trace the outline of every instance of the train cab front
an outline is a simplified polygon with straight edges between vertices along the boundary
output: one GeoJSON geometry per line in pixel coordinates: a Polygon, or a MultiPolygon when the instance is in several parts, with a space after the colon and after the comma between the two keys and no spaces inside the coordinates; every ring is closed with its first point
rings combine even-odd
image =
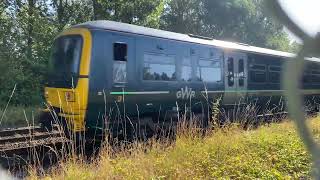
{"type": "Polygon", "coordinates": [[[88,101],[89,72],[89,68],[91,55],[91,34],[89,30],[81,28],[71,28],[60,34],[55,40],[53,44],[51,56],[49,63],[47,79],[44,91],[45,100],[46,100],[45,106],[40,116],[40,123],[47,127],[54,123],[60,123],[64,125],[74,132],[78,132],[85,131],[85,120],[88,101]]]}

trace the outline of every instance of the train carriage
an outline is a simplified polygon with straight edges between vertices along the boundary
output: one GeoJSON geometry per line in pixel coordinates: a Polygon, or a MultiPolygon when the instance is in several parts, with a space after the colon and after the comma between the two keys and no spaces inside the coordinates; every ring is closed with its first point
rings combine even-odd
{"type": "MultiPolygon", "coordinates": [[[[294,56],[293,54],[250,46],[246,44],[222,41],[198,36],[181,34],[110,21],[93,21],[74,26],[61,33],[56,39],[54,43],[45,93],[46,100],[48,107],[44,112],[42,120],[43,124],[48,124],[48,118],[53,112],[76,132],[91,130],[103,130],[107,127],[115,128],[119,121],[118,116],[122,119],[153,117],[158,117],[144,120],[145,125],[151,126],[162,121],[166,115],[187,111],[198,113],[207,112],[212,100],[222,97],[221,105],[230,106],[252,102],[262,106],[268,101],[272,105],[279,102],[283,94],[281,87],[281,75],[286,59],[294,56]]],[[[303,80],[303,92],[315,105],[318,101],[317,97],[320,92],[320,79],[319,60],[315,58],[308,58],[303,80]]]]}

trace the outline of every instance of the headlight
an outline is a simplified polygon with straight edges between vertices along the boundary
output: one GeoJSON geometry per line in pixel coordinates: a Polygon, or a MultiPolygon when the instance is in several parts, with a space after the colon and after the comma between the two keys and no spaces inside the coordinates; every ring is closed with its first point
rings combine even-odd
{"type": "Polygon", "coordinates": [[[47,91],[46,90],[44,94],[45,98],[49,98],[49,92],[47,91]]]}

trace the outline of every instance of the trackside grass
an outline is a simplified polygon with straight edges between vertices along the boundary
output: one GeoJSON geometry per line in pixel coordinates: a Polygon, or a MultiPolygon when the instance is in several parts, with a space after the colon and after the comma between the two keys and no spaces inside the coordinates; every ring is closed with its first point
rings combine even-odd
{"type": "MultiPolygon", "coordinates": [[[[31,172],[30,179],[38,179],[42,178],[51,179],[152,179],[221,179],[253,179],[257,178],[270,179],[310,178],[311,167],[310,158],[296,132],[293,122],[285,122],[278,124],[272,124],[267,126],[263,126],[255,130],[243,131],[236,127],[226,129],[218,130],[204,137],[197,136],[196,134],[180,133],[174,144],[160,143],[152,140],[145,144],[137,143],[126,149],[114,153],[107,147],[101,153],[98,159],[91,163],[86,163],[82,160],[72,160],[60,163],[57,167],[52,168],[49,173],[42,176],[38,176],[31,172]]],[[[320,137],[320,118],[315,118],[308,122],[316,139],[320,137]]]]}
{"type": "Polygon", "coordinates": [[[3,108],[5,107],[0,107],[0,129],[9,128],[13,128],[29,126],[37,125],[38,123],[38,119],[40,110],[39,107],[32,107],[14,106],[10,106],[6,109],[3,108]]]}

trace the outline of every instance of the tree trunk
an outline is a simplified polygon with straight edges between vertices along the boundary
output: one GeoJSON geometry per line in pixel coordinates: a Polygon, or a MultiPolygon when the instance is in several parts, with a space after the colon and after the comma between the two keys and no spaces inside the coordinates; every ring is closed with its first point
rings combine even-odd
{"type": "Polygon", "coordinates": [[[63,18],[64,12],[63,0],[59,0],[59,3],[57,7],[57,13],[59,26],[58,28],[60,32],[62,30],[64,26],[64,22],[63,18]]]}
{"type": "Polygon", "coordinates": [[[98,20],[99,16],[98,18],[98,4],[97,0],[92,0],[93,10],[93,20],[98,20]]]}
{"type": "Polygon", "coordinates": [[[32,58],[32,50],[33,38],[33,34],[34,18],[34,11],[36,0],[28,0],[28,16],[27,39],[27,58],[30,59],[32,58]]]}

